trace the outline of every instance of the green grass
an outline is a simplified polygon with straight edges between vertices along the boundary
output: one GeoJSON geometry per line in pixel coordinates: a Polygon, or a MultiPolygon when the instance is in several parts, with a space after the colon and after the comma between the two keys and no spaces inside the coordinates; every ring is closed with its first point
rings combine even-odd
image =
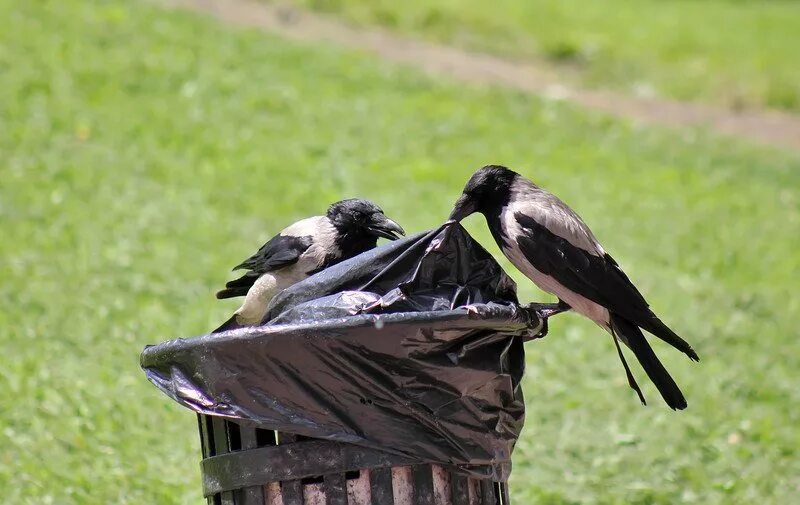
{"type": "Polygon", "coordinates": [[[310,8],[339,15],[356,24],[377,25],[441,42],[519,58],[529,58],[553,64],[584,85],[610,87],[633,93],[712,102],[736,108],[757,106],[800,111],[800,52],[800,3],[777,0],[755,1],[723,0],[685,1],[606,0],[602,1],[570,0],[499,0],[490,2],[451,0],[432,2],[424,0],[285,0],[310,8]]]}
{"type": "MultiPolygon", "coordinates": [[[[408,70],[331,48],[295,45],[251,31],[238,31],[192,15],[121,0],[10,2],[0,1],[0,228],[0,487],[5,503],[200,503],[199,450],[194,416],[154,390],[137,367],[142,346],[170,337],[203,333],[224,319],[236,305],[213,300],[230,267],[291,220],[320,212],[336,198],[357,195],[376,200],[411,233],[441,224],[470,171],[490,161],[514,166],[572,203],[651,300],[657,311],[693,344],[704,360],[697,366],[659,344],[657,349],[689,398],[689,410],[675,414],[661,404],[651,384],[644,385],[652,406],[642,408],[628,389],[610,341],[594,327],[569,314],[552,321],[549,337],[528,346],[527,425],[516,450],[513,491],[516,503],[791,503],[800,487],[800,437],[797,266],[800,261],[800,160],[797,156],[714,139],[690,129],[680,134],[641,128],[514,93],[433,82],[408,70]]],[[[471,217],[467,227],[496,252],[481,220],[471,217]]],[[[544,298],[516,273],[524,300],[544,298]]]]}

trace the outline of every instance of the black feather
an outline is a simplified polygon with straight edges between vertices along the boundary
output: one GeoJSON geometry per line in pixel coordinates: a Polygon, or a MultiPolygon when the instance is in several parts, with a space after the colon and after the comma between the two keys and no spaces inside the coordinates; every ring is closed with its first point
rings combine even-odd
{"type": "Polygon", "coordinates": [[[296,263],[301,255],[312,245],[313,241],[312,236],[299,236],[277,235],[266,243],[253,255],[232,270],[249,269],[246,273],[237,279],[227,282],[225,288],[216,293],[216,299],[226,299],[245,295],[261,275],[296,263]]]}
{"type": "Polygon", "coordinates": [[[243,327],[243,325],[240,325],[237,321],[237,314],[234,315],[217,328],[210,333],[219,333],[230,330],[243,327]]]}
{"type": "MultiPolygon", "coordinates": [[[[616,336],[631,349],[650,379],[654,383],[669,407],[676,410],[682,410],[687,407],[687,403],[680,389],[659,360],[642,333],[638,326],[618,314],[611,313],[611,326],[616,336]]],[[[641,392],[636,388],[642,400],[641,392]]]]}
{"type": "Polygon", "coordinates": [[[232,269],[234,270],[245,269],[262,274],[291,264],[296,262],[301,254],[307,250],[313,243],[313,238],[309,236],[276,235],[266,243],[253,255],[232,269]]]}
{"type": "Polygon", "coordinates": [[[636,291],[644,305],[639,307],[642,317],[635,319],[634,322],[639,326],[684,353],[694,361],[699,361],[699,357],[691,345],[679,336],[664,323],[650,310],[649,305],[617,263],[610,255],[606,254],[605,258],[612,266],[618,277],[622,278],[629,288],[636,291]]]}
{"type": "Polygon", "coordinates": [[[226,299],[238,297],[247,295],[248,288],[241,288],[229,289],[228,288],[217,291],[216,295],[215,295],[217,299],[226,299]]]}
{"type": "Polygon", "coordinates": [[[260,276],[260,274],[256,272],[250,271],[242,276],[234,280],[228,281],[226,284],[226,288],[238,288],[242,287],[247,288],[251,287],[260,276]]]}
{"type": "Polygon", "coordinates": [[[654,314],[651,311],[651,317],[638,321],[639,326],[650,333],[680,350],[686,354],[694,361],[699,362],[700,358],[694,349],[684,340],[673,331],[654,314]]]}
{"type": "Polygon", "coordinates": [[[610,255],[598,256],[573,245],[564,238],[557,236],[530,216],[517,212],[515,218],[526,232],[516,239],[517,243],[528,261],[539,271],[552,277],[567,288],[616,313],[658,337],[689,356],[692,360],[699,360],[698,355],[686,341],[682,339],[657,318],[642,295],[610,255]]]}
{"type": "Polygon", "coordinates": [[[251,271],[236,279],[228,282],[227,281],[225,289],[219,291],[215,294],[217,299],[224,299],[241,296],[245,296],[254,283],[260,276],[260,274],[251,271]]]}
{"type": "Polygon", "coordinates": [[[646,406],[647,405],[646,400],[636,380],[632,373],[619,344],[619,339],[612,333],[612,338],[619,357],[625,371],[629,385],[637,394],[642,404],[646,406]]]}

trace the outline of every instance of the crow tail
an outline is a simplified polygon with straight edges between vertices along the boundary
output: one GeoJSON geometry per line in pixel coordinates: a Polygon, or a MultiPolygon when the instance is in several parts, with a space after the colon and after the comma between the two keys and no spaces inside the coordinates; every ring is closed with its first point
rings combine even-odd
{"type": "Polygon", "coordinates": [[[694,361],[699,361],[699,357],[690,344],[684,340],[653,314],[651,318],[641,322],[640,327],[671,345],[685,354],[694,361]]]}
{"type": "MultiPolygon", "coordinates": [[[[615,337],[623,341],[632,351],[649,377],[656,386],[668,406],[675,410],[682,410],[687,407],[687,403],[682,393],[677,385],[659,360],[638,326],[618,314],[611,313],[611,327],[615,337]]],[[[630,380],[632,376],[626,365],[626,371],[630,380]]],[[[638,391],[638,387],[634,387],[642,400],[641,392],[638,391]]]]}

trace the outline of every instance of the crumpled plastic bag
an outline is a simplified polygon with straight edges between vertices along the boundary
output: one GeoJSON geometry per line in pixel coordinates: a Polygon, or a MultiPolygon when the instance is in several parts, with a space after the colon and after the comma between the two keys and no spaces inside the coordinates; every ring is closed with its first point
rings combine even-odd
{"type": "Polygon", "coordinates": [[[519,307],[514,283],[491,256],[458,223],[448,223],[435,230],[393,242],[329,268],[289,288],[273,300],[263,325],[188,339],[177,339],[144,349],[140,362],[149,380],[170,397],[196,412],[250,421],[263,428],[366,446],[428,462],[454,466],[476,476],[505,480],[510,470],[511,453],[524,423],[524,405],[520,383],[524,370],[523,341],[543,335],[543,321],[534,307],[519,307]]]}

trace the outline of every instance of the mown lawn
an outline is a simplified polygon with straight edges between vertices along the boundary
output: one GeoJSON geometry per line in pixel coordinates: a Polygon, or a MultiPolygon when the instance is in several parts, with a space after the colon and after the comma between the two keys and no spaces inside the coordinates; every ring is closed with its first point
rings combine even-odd
{"type": "Polygon", "coordinates": [[[477,0],[448,0],[433,2],[422,0],[283,0],[309,8],[339,15],[356,24],[380,26],[446,43],[520,58],[531,58],[552,64],[585,85],[611,87],[645,96],[663,96],[712,102],[735,108],[757,106],[800,111],[800,48],[800,3],[780,0],[751,1],[733,0],[662,0],[657,2],[642,0],[499,0],[488,2],[477,0]]]}
{"type": "MultiPolygon", "coordinates": [[[[797,266],[800,261],[800,157],[686,131],[678,134],[637,127],[518,94],[433,82],[409,70],[331,48],[295,45],[252,31],[238,31],[192,15],[123,0],[2,2],[0,6],[0,390],[0,489],[5,503],[200,503],[199,452],[194,417],[155,391],[137,367],[142,346],[172,336],[201,334],[224,319],[235,305],[216,301],[212,294],[228,276],[228,269],[283,225],[299,217],[321,212],[329,201],[354,194],[374,199],[411,232],[439,225],[471,170],[490,162],[510,164],[556,192],[578,209],[667,320],[692,342],[704,360],[697,366],[659,344],[657,349],[689,397],[689,410],[675,414],[660,403],[651,384],[644,387],[652,405],[643,409],[627,387],[610,340],[571,314],[552,321],[550,337],[530,345],[526,390],[529,420],[516,452],[513,487],[516,503],[791,503],[800,489],[800,437],[797,266]]],[[[468,227],[495,252],[481,220],[471,217],[468,227]]],[[[543,298],[526,282],[519,282],[523,300],[543,298]]]]}

